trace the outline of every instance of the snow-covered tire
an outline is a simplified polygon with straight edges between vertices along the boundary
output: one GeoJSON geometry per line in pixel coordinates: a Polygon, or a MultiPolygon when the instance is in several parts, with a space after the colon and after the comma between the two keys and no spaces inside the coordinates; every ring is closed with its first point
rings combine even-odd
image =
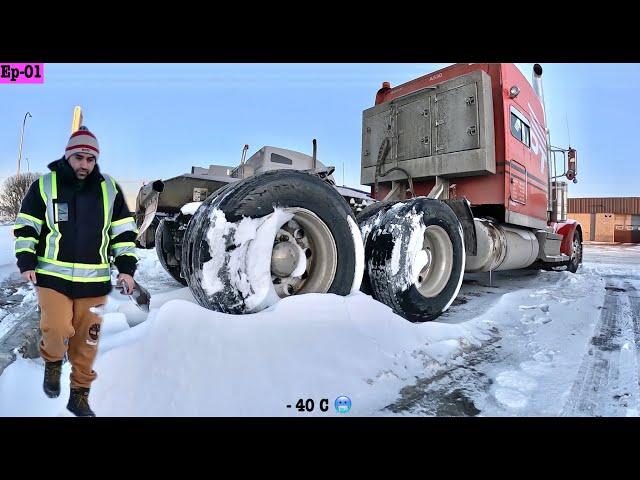
{"type": "Polygon", "coordinates": [[[186,280],[181,277],[181,273],[180,258],[176,256],[174,246],[170,243],[172,242],[165,219],[161,219],[156,229],[155,234],[155,247],[158,258],[163,268],[178,282],[186,286],[187,284],[186,280]],[[173,256],[173,260],[169,260],[169,256],[173,256]],[[175,264],[177,259],[177,266],[175,264]]]}
{"type": "Polygon", "coordinates": [[[462,227],[453,210],[446,204],[437,200],[419,197],[387,211],[379,227],[372,232],[370,240],[371,244],[367,265],[372,291],[374,298],[390,307],[399,315],[414,323],[432,320],[448,309],[460,290],[465,268],[465,249],[462,227]]]}
{"type": "Polygon", "coordinates": [[[363,248],[353,213],[348,204],[335,189],[314,175],[294,170],[276,170],[253,176],[228,186],[206,199],[188,224],[182,247],[183,274],[196,300],[206,308],[230,314],[253,313],[268,307],[285,295],[306,293],[330,293],[345,295],[359,288],[364,264],[363,248]],[[272,258],[265,255],[251,258],[251,244],[265,246],[264,238],[247,241],[238,230],[247,219],[263,219],[263,226],[272,220],[279,224],[272,227],[268,247],[272,258]],[[261,276],[259,282],[254,282],[252,268],[259,261],[269,277],[261,276]],[[295,268],[291,272],[280,263],[283,258],[287,261],[294,255],[295,268]],[[280,214],[292,216],[281,223],[280,214]],[[218,253],[214,262],[210,262],[212,251],[218,253]],[[278,245],[283,246],[283,256],[278,256],[278,245]],[[292,229],[287,234],[283,229],[292,229]]]}
{"type": "Polygon", "coordinates": [[[572,243],[572,254],[569,262],[567,268],[571,273],[576,273],[582,261],[583,244],[582,239],[581,232],[576,228],[573,234],[572,243]]]}
{"type": "MultiPolygon", "coordinates": [[[[362,236],[364,248],[365,260],[365,265],[371,254],[372,242],[368,241],[371,237],[371,233],[375,228],[379,226],[384,214],[392,207],[398,203],[398,201],[381,201],[369,205],[356,215],[356,220],[362,236]]],[[[372,295],[371,286],[367,267],[364,271],[360,290],[367,295],[372,295]]]]}

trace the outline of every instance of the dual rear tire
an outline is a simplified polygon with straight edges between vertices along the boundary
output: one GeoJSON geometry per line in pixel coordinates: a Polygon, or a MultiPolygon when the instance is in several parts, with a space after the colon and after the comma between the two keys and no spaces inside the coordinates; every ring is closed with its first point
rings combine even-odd
{"type": "Polygon", "coordinates": [[[413,322],[421,322],[433,320],[447,310],[459,292],[464,274],[465,262],[465,248],[461,224],[449,206],[437,200],[420,197],[403,203],[380,205],[377,211],[362,212],[358,219],[364,236],[366,261],[366,279],[363,284],[375,299],[392,308],[394,312],[413,322]]]}

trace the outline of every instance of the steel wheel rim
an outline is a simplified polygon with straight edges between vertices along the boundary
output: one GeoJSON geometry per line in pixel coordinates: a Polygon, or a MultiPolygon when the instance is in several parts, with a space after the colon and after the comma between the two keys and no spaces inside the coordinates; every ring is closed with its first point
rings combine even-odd
{"type": "Polygon", "coordinates": [[[272,280],[276,293],[280,298],[305,293],[327,293],[334,281],[337,268],[338,257],[336,243],[328,226],[313,212],[307,209],[299,207],[283,208],[285,212],[293,214],[293,218],[281,225],[274,241],[271,269],[272,280]],[[297,261],[305,261],[304,272],[301,276],[290,275],[298,269],[291,270],[291,255],[297,255],[297,261]]]}
{"type": "Polygon", "coordinates": [[[415,285],[421,295],[428,298],[432,298],[438,295],[443,291],[447,284],[451,275],[453,264],[453,245],[447,233],[442,227],[435,225],[427,226],[424,233],[423,249],[427,254],[428,261],[426,265],[422,266],[415,285]]]}

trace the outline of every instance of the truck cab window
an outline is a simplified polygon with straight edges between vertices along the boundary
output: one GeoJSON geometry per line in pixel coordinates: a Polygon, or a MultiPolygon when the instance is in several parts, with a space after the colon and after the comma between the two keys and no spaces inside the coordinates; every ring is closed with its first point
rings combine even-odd
{"type": "Polygon", "coordinates": [[[528,124],[525,120],[523,116],[512,107],[510,117],[511,130],[511,134],[517,139],[528,147],[530,146],[530,128],[528,124]]]}
{"type": "Polygon", "coordinates": [[[291,165],[293,164],[293,161],[289,158],[272,152],[271,157],[271,162],[274,163],[278,163],[282,164],[291,165]]]}

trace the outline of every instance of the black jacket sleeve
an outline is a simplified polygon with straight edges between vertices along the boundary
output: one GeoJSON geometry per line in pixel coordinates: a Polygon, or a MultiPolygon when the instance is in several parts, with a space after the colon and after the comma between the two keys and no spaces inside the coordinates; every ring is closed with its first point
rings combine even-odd
{"type": "Polygon", "coordinates": [[[110,249],[114,257],[114,262],[119,272],[133,276],[136,270],[138,258],[135,252],[135,243],[137,232],[135,221],[131,214],[128,207],[121,187],[116,183],[117,194],[114,203],[112,219],[112,227],[111,231],[117,234],[111,235],[110,244],[110,249]]]}
{"type": "Polygon", "coordinates": [[[39,185],[39,181],[34,181],[23,199],[20,210],[14,226],[14,235],[16,238],[16,249],[17,265],[21,273],[31,270],[35,270],[38,262],[35,250],[35,245],[41,241],[41,233],[46,221],[46,206],[40,192],[39,185]]]}

